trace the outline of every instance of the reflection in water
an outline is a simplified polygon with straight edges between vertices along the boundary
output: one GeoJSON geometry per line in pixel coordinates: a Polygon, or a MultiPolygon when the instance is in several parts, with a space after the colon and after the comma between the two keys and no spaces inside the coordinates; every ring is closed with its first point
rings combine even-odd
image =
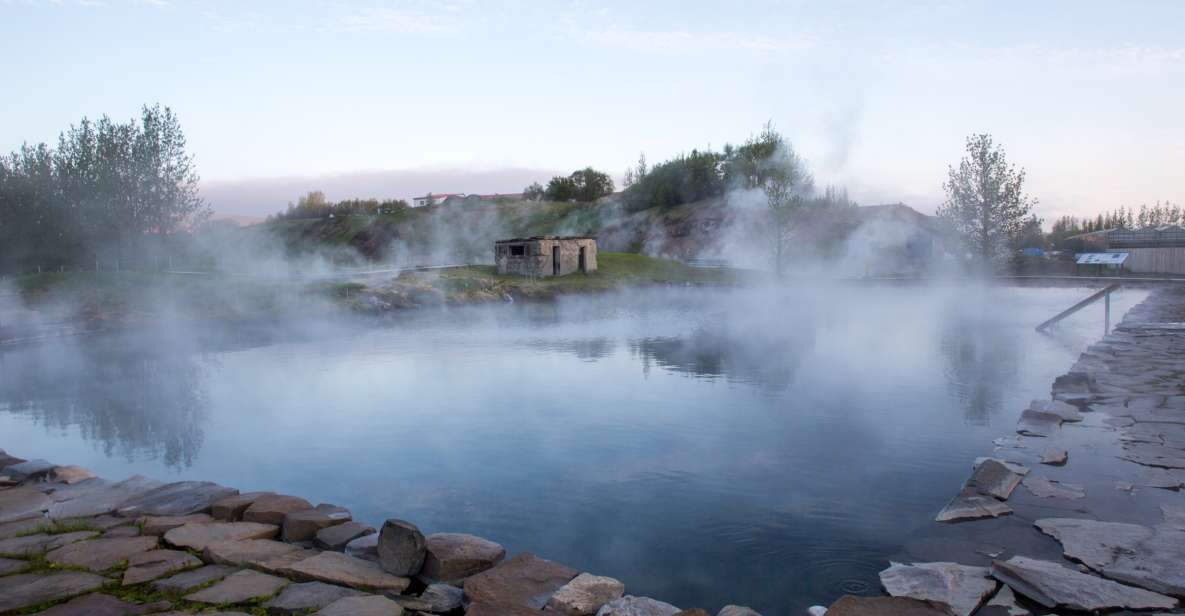
{"type": "Polygon", "coordinates": [[[101,444],[105,455],[160,460],[170,467],[191,465],[197,456],[203,440],[202,425],[207,417],[206,369],[203,365],[209,358],[167,351],[158,353],[116,348],[101,343],[96,347],[83,347],[75,353],[63,353],[59,347],[44,347],[0,354],[0,409],[27,416],[48,428],[66,429],[75,425],[84,440],[101,444]]]}
{"type": "Polygon", "coordinates": [[[966,320],[944,322],[940,344],[947,385],[957,395],[967,422],[986,426],[990,417],[1000,412],[1006,387],[1014,386],[1021,348],[1015,336],[1001,335],[1000,323],[992,323],[981,314],[968,316],[966,320]]]}
{"type": "Polygon", "coordinates": [[[796,369],[813,343],[812,330],[791,330],[795,335],[785,331],[771,331],[770,335],[756,339],[735,337],[717,327],[711,329],[701,328],[683,337],[648,337],[629,342],[632,354],[643,362],[643,369],[647,371],[652,363],[668,371],[700,377],[722,377],[735,382],[755,384],[770,390],[784,390],[793,383],[796,369]]]}

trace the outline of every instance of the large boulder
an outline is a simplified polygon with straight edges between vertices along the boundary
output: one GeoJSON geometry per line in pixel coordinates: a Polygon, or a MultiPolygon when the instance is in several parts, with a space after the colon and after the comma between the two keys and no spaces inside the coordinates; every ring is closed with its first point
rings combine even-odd
{"type": "Polygon", "coordinates": [[[670,604],[647,597],[639,597],[627,595],[619,599],[614,600],[602,606],[595,616],[673,616],[681,610],[670,604]]]}
{"type": "Polygon", "coordinates": [[[505,556],[505,550],[501,545],[473,535],[458,533],[437,533],[425,537],[426,554],[421,575],[429,579],[449,583],[457,583],[469,576],[488,570],[502,561],[505,556]]]}
{"type": "Polygon", "coordinates": [[[375,528],[353,521],[342,523],[318,530],[314,538],[314,546],[324,550],[344,551],[349,543],[360,537],[376,533],[375,528]]]}
{"type": "Polygon", "coordinates": [[[540,558],[530,553],[522,553],[488,570],[466,578],[463,587],[465,595],[471,602],[495,605],[515,605],[540,610],[545,606],[555,591],[576,577],[578,572],[561,564],[540,558]]]}
{"type": "Polygon", "coordinates": [[[997,582],[991,578],[989,568],[970,566],[947,562],[904,564],[891,562],[890,567],[879,574],[880,581],[890,596],[905,597],[947,605],[954,616],[970,616],[997,589],[997,582]]]}
{"type": "Polygon", "coordinates": [[[295,542],[301,542],[312,541],[320,530],[352,520],[352,515],[347,509],[333,505],[325,504],[320,504],[316,507],[309,510],[290,512],[285,515],[281,533],[284,541],[295,542]]]}
{"type": "Polygon", "coordinates": [[[377,550],[379,561],[384,570],[395,575],[404,576],[413,576],[419,573],[423,565],[426,554],[425,537],[415,525],[407,521],[396,519],[389,519],[384,522],[379,534],[377,550]]]}
{"type": "Polygon", "coordinates": [[[237,521],[241,520],[243,513],[257,500],[261,497],[275,495],[271,492],[249,492],[229,496],[212,503],[210,515],[220,521],[237,521]]]}
{"type": "Polygon", "coordinates": [[[346,545],[344,552],[346,555],[378,563],[379,559],[377,550],[379,534],[375,533],[371,533],[352,540],[346,545]]]}
{"type": "Polygon", "coordinates": [[[556,591],[547,603],[545,609],[570,616],[590,616],[596,613],[602,605],[622,597],[625,587],[622,582],[613,578],[598,576],[587,573],[581,573],[556,591]]]}
{"type": "Polygon", "coordinates": [[[1079,572],[1056,563],[1017,556],[1005,561],[992,561],[991,574],[1017,592],[1049,609],[1059,607],[1081,611],[1132,609],[1174,609],[1177,605],[1177,600],[1157,593],[1124,585],[1079,572]]]}
{"type": "Polygon", "coordinates": [[[421,594],[417,596],[388,594],[388,596],[406,609],[430,613],[444,613],[451,612],[461,607],[463,602],[463,590],[454,586],[440,583],[436,583],[427,586],[421,594]]]}
{"type": "Polygon", "coordinates": [[[282,526],[285,517],[288,513],[311,509],[312,505],[306,500],[295,496],[277,494],[259,495],[243,513],[242,521],[270,524],[282,526]]]}

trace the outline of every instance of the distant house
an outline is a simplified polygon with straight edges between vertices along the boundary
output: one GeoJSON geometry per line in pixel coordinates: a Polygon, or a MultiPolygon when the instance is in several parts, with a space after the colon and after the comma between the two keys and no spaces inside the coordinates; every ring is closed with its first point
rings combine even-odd
{"type": "Polygon", "coordinates": [[[595,237],[580,236],[568,237],[546,236],[502,240],[495,242],[495,259],[498,273],[515,275],[540,277],[559,276],[580,272],[584,273],[597,271],[597,246],[595,237]]]}
{"type": "Polygon", "coordinates": [[[465,198],[465,193],[430,193],[421,197],[414,197],[412,201],[412,207],[421,207],[436,204],[440,204],[450,199],[465,198]]]}
{"type": "Polygon", "coordinates": [[[430,193],[424,196],[412,198],[412,207],[422,207],[426,205],[460,201],[471,204],[486,201],[491,202],[503,200],[515,201],[523,199],[523,193],[515,193],[471,194],[461,193],[430,193]]]}

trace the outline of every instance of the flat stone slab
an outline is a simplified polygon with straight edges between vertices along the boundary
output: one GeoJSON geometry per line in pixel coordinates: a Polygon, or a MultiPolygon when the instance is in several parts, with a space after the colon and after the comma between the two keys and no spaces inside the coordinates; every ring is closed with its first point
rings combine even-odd
{"type": "Polygon", "coordinates": [[[1044,477],[1028,477],[1024,479],[1023,484],[1028,491],[1036,496],[1044,498],[1080,499],[1085,497],[1085,490],[1083,486],[1054,481],[1044,477]]]}
{"type": "Polygon", "coordinates": [[[905,597],[947,605],[954,616],[970,616],[997,589],[997,582],[990,577],[990,570],[985,567],[968,566],[949,562],[903,564],[891,562],[890,567],[879,574],[881,583],[889,594],[896,597],[905,597]]]}
{"type": "Polygon", "coordinates": [[[1038,528],[1061,542],[1066,556],[1078,560],[1107,577],[1162,593],[1185,596],[1185,531],[1171,524],[1150,528],[1139,525],[1064,518],[1039,519],[1035,524],[1038,528]]]}
{"type": "Polygon", "coordinates": [[[336,525],[351,521],[353,516],[347,509],[333,505],[321,504],[310,510],[291,512],[285,515],[281,532],[283,540],[291,542],[312,541],[320,530],[336,525]]]}
{"type": "Polygon", "coordinates": [[[497,543],[472,535],[460,533],[437,533],[425,537],[426,555],[421,574],[430,579],[448,583],[457,582],[467,577],[490,569],[502,561],[505,555],[505,549],[497,543]]]}
{"type": "Polygon", "coordinates": [[[207,514],[200,513],[191,515],[179,516],[148,516],[141,520],[142,532],[143,535],[150,535],[159,536],[170,530],[189,524],[211,523],[215,520],[207,514]]]}
{"type": "Polygon", "coordinates": [[[236,571],[236,568],[222,565],[208,565],[197,569],[180,573],[165,579],[154,582],[152,586],[158,590],[167,593],[182,594],[194,588],[225,577],[236,571]]]}
{"type": "Polygon", "coordinates": [[[284,616],[307,613],[308,611],[321,609],[342,598],[361,596],[365,593],[349,588],[320,582],[293,583],[285,587],[278,595],[262,605],[271,615],[284,616]]]}
{"type": "Polygon", "coordinates": [[[150,516],[182,516],[208,511],[213,503],[226,497],[238,493],[237,489],[230,488],[206,481],[181,481],[163,485],[124,502],[118,507],[118,514],[125,517],[145,515],[150,516]]]}
{"type": "Polygon", "coordinates": [[[186,596],[187,601],[218,605],[265,599],[274,595],[291,582],[286,579],[251,570],[244,570],[233,574],[211,586],[186,596]]]}
{"type": "Polygon", "coordinates": [[[287,553],[302,550],[299,546],[268,539],[251,539],[247,540],[234,540],[213,542],[207,545],[203,552],[203,559],[210,563],[230,565],[243,565],[264,562],[287,553]]]}
{"type": "Polygon", "coordinates": [[[937,515],[935,520],[939,522],[955,522],[997,517],[1011,514],[1012,510],[1008,505],[992,497],[979,495],[972,490],[965,490],[947,504],[937,515]]]}
{"type": "Polygon", "coordinates": [[[1044,533],[1053,537],[1062,544],[1065,556],[1083,563],[1092,569],[1099,570],[1114,562],[1116,552],[1134,550],[1139,544],[1153,535],[1152,529],[1140,525],[1070,518],[1046,518],[1035,521],[1035,526],[1044,533]]]}
{"type": "Polygon", "coordinates": [[[236,522],[224,523],[218,522],[209,524],[189,524],[167,531],[164,535],[165,542],[171,545],[200,551],[205,549],[209,544],[220,541],[233,540],[266,539],[275,537],[279,529],[276,525],[245,522],[236,522]]]}
{"type": "Polygon", "coordinates": [[[56,466],[47,474],[47,480],[53,483],[60,483],[70,485],[96,477],[88,470],[79,466],[71,465],[66,466],[56,466]]]}
{"type": "Polygon", "coordinates": [[[38,530],[42,526],[47,525],[48,521],[41,517],[29,517],[14,521],[0,524],[0,539],[6,539],[14,537],[38,530]]]}
{"type": "Polygon", "coordinates": [[[226,497],[212,504],[210,514],[214,518],[221,521],[240,521],[246,509],[260,497],[274,495],[274,492],[248,492],[226,497]]]}
{"type": "Polygon", "coordinates": [[[1015,471],[1002,461],[991,458],[988,458],[979,463],[966,483],[966,487],[972,488],[978,493],[985,496],[990,496],[999,500],[1007,500],[1022,478],[1022,474],[1015,471]]]}
{"type": "Polygon", "coordinates": [[[314,545],[320,549],[338,551],[343,551],[350,542],[360,537],[376,533],[374,528],[354,521],[350,521],[319,530],[314,537],[314,545]]]}
{"type": "Polygon", "coordinates": [[[281,573],[301,581],[318,581],[363,589],[388,590],[402,592],[409,586],[409,579],[392,575],[386,572],[376,563],[335,552],[324,552],[299,561],[289,566],[277,569],[281,573]]]}
{"type": "Polygon", "coordinates": [[[106,571],[126,561],[134,555],[155,549],[159,540],[155,537],[132,537],[130,538],[101,538],[75,543],[58,548],[48,553],[45,559],[54,564],[84,568],[93,571],[106,571]]]}
{"type": "Polygon", "coordinates": [[[0,541],[0,554],[12,556],[28,556],[41,553],[79,541],[95,538],[99,533],[95,531],[77,531],[75,532],[51,535],[43,533],[9,538],[0,541]]]}
{"type": "Polygon", "coordinates": [[[378,540],[379,536],[376,532],[356,538],[347,543],[344,553],[348,555],[378,563],[379,559],[377,551],[378,540]]]}
{"type": "Polygon", "coordinates": [[[41,573],[20,574],[0,577],[0,613],[10,610],[17,610],[49,602],[56,601],[91,592],[101,587],[108,579],[89,573],[69,571],[45,574],[41,573]]]}
{"type": "Polygon", "coordinates": [[[1185,530],[1185,505],[1165,504],[1160,507],[1166,524],[1175,528],[1185,530]]]}
{"type": "Polygon", "coordinates": [[[1078,422],[1083,421],[1084,417],[1076,406],[1072,405],[1060,400],[1033,400],[1029,408],[1034,411],[1054,415],[1058,417],[1064,422],[1078,422]]]}
{"type": "Polygon", "coordinates": [[[826,611],[827,616],[949,616],[946,610],[918,600],[898,597],[864,597],[847,595],[842,597],[830,606],[826,611]]]}
{"type": "Polygon", "coordinates": [[[128,567],[124,573],[122,580],[122,585],[127,586],[142,583],[166,576],[183,570],[197,567],[202,565],[202,561],[188,552],[173,550],[153,550],[137,554],[128,558],[128,567]]]}
{"type": "Polygon", "coordinates": [[[24,560],[11,559],[7,558],[0,558],[0,576],[7,575],[18,572],[28,567],[30,563],[24,560]]]}
{"type": "Polygon", "coordinates": [[[673,616],[681,611],[679,607],[651,598],[628,595],[607,603],[598,610],[597,616],[673,616]]]}
{"type": "Polygon", "coordinates": [[[6,523],[33,517],[38,517],[53,504],[53,500],[42,492],[28,487],[15,487],[0,491],[0,523],[6,523]]]}
{"type": "Polygon", "coordinates": [[[1120,458],[1151,467],[1167,469],[1185,469],[1185,451],[1148,443],[1125,443],[1124,448],[1124,453],[1120,454],[1120,458]]]}
{"type": "Polygon", "coordinates": [[[33,459],[7,466],[0,470],[2,473],[19,481],[33,479],[47,475],[56,465],[43,459],[33,459]]]}
{"type": "Polygon", "coordinates": [[[1058,415],[1028,409],[1022,412],[1017,424],[1016,432],[1024,436],[1045,437],[1053,436],[1060,428],[1062,420],[1058,415]]]}
{"type": "Polygon", "coordinates": [[[1177,606],[1177,600],[1154,592],[1128,586],[1076,571],[1057,563],[1017,556],[1005,561],[992,561],[992,575],[1009,586],[1016,592],[1048,608],[1060,607],[1083,611],[1122,609],[1171,609],[1177,606]]]}
{"type": "Polygon", "coordinates": [[[441,583],[436,583],[427,586],[419,596],[413,596],[389,594],[389,598],[398,603],[406,609],[420,612],[437,613],[445,613],[461,608],[463,601],[463,591],[457,587],[441,583]]]}
{"type": "Polygon", "coordinates": [[[1041,455],[1040,463],[1049,465],[1060,466],[1065,464],[1068,459],[1068,453],[1065,449],[1054,447],[1049,447],[1044,450],[1041,455]]]}
{"type": "Polygon", "coordinates": [[[301,561],[321,553],[320,550],[299,548],[295,550],[288,552],[262,560],[249,560],[248,564],[263,571],[276,574],[281,574],[281,571],[301,561]]]}
{"type": "Polygon", "coordinates": [[[142,614],[157,613],[170,608],[171,604],[165,601],[139,605],[125,602],[112,596],[99,593],[91,593],[55,606],[38,614],[42,616],[134,616],[142,614]]]}
{"type": "Polygon", "coordinates": [[[503,604],[523,606],[541,610],[558,589],[576,577],[577,571],[561,564],[540,558],[530,553],[524,552],[488,570],[466,578],[463,586],[465,595],[471,602],[495,605],[503,604]]]}
{"type": "Polygon", "coordinates": [[[613,578],[581,573],[556,591],[547,602],[546,610],[570,616],[592,616],[605,604],[624,596],[625,584],[613,578]]]}
{"type": "Polygon", "coordinates": [[[312,505],[306,500],[295,496],[276,494],[258,496],[243,513],[242,521],[272,524],[282,526],[285,516],[291,512],[311,509],[312,505]]]}
{"type": "Polygon", "coordinates": [[[370,595],[357,597],[346,597],[331,603],[314,614],[322,616],[400,616],[404,613],[402,607],[397,603],[383,596],[370,595]]]}
{"type": "Polygon", "coordinates": [[[978,613],[977,616],[1031,616],[1030,612],[1019,604],[1012,590],[1006,585],[1001,585],[999,590],[978,613]]]}
{"type": "Polygon", "coordinates": [[[114,511],[123,503],[163,485],[160,481],[137,475],[118,482],[113,482],[98,478],[87,480],[73,485],[63,486],[55,490],[53,495],[54,503],[48,510],[47,516],[53,519],[60,519],[82,517],[91,517],[110,513],[114,511]]]}

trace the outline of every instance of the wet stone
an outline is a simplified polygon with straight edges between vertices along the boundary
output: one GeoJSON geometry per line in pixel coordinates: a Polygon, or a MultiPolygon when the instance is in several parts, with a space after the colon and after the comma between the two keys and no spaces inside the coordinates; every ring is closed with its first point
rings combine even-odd
{"type": "Polygon", "coordinates": [[[109,595],[98,593],[92,593],[71,600],[39,613],[43,616],[133,616],[142,614],[157,613],[170,608],[171,604],[165,601],[139,605],[125,602],[109,595]]]}
{"type": "Polygon", "coordinates": [[[350,521],[322,529],[317,532],[314,539],[314,545],[320,549],[338,551],[343,551],[350,542],[356,539],[377,532],[374,528],[354,521],[350,521]]]}
{"type": "Polygon", "coordinates": [[[67,571],[45,574],[20,574],[0,577],[0,614],[9,610],[16,610],[49,602],[56,601],[91,592],[101,587],[107,580],[101,576],[89,573],[67,571]]]}
{"type": "Polygon", "coordinates": [[[1054,447],[1047,448],[1042,452],[1040,462],[1043,464],[1059,466],[1064,465],[1068,459],[1068,452],[1064,449],[1054,447]]]}
{"type": "Polygon", "coordinates": [[[398,603],[405,609],[431,613],[444,613],[460,608],[463,601],[463,591],[459,588],[446,584],[439,583],[430,585],[418,596],[411,596],[388,594],[389,598],[398,603]]]}
{"type": "Polygon", "coordinates": [[[127,518],[142,515],[155,516],[182,516],[208,511],[213,503],[230,495],[237,494],[237,490],[206,481],[181,481],[163,485],[131,499],[120,505],[118,514],[127,518]]]}
{"type": "Polygon", "coordinates": [[[207,545],[202,554],[204,560],[211,563],[229,565],[243,565],[264,562],[287,553],[302,550],[298,546],[278,541],[266,539],[250,539],[248,540],[231,540],[214,542],[207,545]]]}
{"type": "Polygon", "coordinates": [[[978,613],[977,616],[1030,616],[1030,612],[1019,604],[1012,590],[1006,585],[1001,585],[1000,589],[978,613]]]}
{"type": "Polygon", "coordinates": [[[153,587],[162,592],[178,594],[182,594],[192,589],[223,578],[235,571],[234,567],[219,565],[209,565],[196,569],[187,571],[153,583],[153,587]]]}
{"type": "Polygon", "coordinates": [[[120,564],[137,554],[155,549],[157,545],[157,537],[133,537],[131,538],[101,538],[75,543],[55,549],[46,555],[46,559],[54,564],[84,568],[93,571],[104,571],[120,564]]]}
{"type": "Polygon", "coordinates": [[[1029,405],[1031,410],[1056,416],[1064,422],[1079,422],[1085,418],[1075,406],[1059,400],[1045,401],[1039,400],[1035,400],[1029,405]]]}
{"type": "Polygon", "coordinates": [[[1005,561],[993,561],[992,566],[992,575],[1019,593],[1047,608],[1061,607],[1083,611],[1120,609],[1171,609],[1177,606],[1177,600],[1154,592],[1128,586],[1076,571],[1057,563],[1017,556],[1005,561]]]}
{"type": "Polygon", "coordinates": [[[1054,414],[1027,409],[1023,411],[1017,425],[1017,433],[1025,436],[1044,437],[1050,437],[1058,431],[1062,422],[1060,417],[1054,414]]]}
{"type": "Polygon", "coordinates": [[[415,525],[407,521],[396,519],[387,519],[380,530],[377,550],[380,564],[384,570],[395,575],[404,576],[413,576],[420,572],[426,555],[425,537],[415,525]]]}
{"type": "Polygon", "coordinates": [[[398,604],[383,596],[368,595],[370,596],[351,597],[341,598],[315,613],[320,616],[399,616],[404,613],[403,608],[398,604]]]}
{"type": "Polygon", "coordinates": [[[272,616],[286,616],[306,613],[310,610],[318,610],[340,599],[347,597],[362,596],[362,592],[352,589],[320,582],[307,582],[288,585],[275,597],[262,605],[272,616]]]}
{"type": "Polygon", "coordinates": [[[593,575],[588,573],[581,573],[554,593],[545,606],[547,610],[571,616],[592,616],[602,605],[623,596],[625,587],[621,581],[612,578],[593,575]]]}
{"type": "Polygon", "coordinates": [[[194,524],[209,523],[214,521],[212,517],[207,514],[200,513],[183,516],[148,516],[142,520],[142,534],[149,535],[159,536],[170,530],[189,524],[194,524]]]}
{"type": "Polygon", "coordinates": [[[44,477],[52,471],[55,465],[43,459],[34,459],[10,465],[0,470],[4,474],[20,482],[25,481],[29,481],[44,477]]]}
{"type": "Polygon", "coordinates": [[[1065,556],[1083,563],[1092,568],[1098,570],[1114,562],[1116,552],[1135,550],[1140,543],[1154,535],[1152,529],[1140,525],[1070,518],[1046,518],[1035,521],[1035,526],[1044,533],[1058,540],[1062,545],[1065,556]]]}
{"type": "Polygon", "coordinates": [[[186,600],[195,602],[219,605],[264,599],[274,595],[290,583],[286,579],[251,570],[243,570],[229,576],[214,585],[186,596],[186,600]]]}
{"type": "Polygon", "coordinates": [[[1007,500],[1022,478],[1022,474],[1015,471],[1002,461],[989,458],[978,464],[967,482],[966,487],[972,488],[979,494],[992,497],[1001,500],[1007,500]]]}
{"type": "Polygon", "coordinates": [[[456,582],[475,574],[489,569],[501,562],[505,555],[505,550],[501,545],[472,535],[457,533],[437,533],[425,537],[426,555],[421,574],[429,579],[446,582],[456,582]]]}
{"type": "Polygon", "coordinates": [[[301,581],[319,581],[364,589],[404,591],[410,583],[408,578],[391,575],[385,571],[376,563],[335,552],[323,552],[314,556],[299,561],[289,566],[278,569],[280,573],[301,581]]]}
{"type": "Polygon", "coordinates": [[[1023,484],[1028,491],[1036,496],[1044,498],[1080,499],[1085,497],[1085,491],[1082,486],[1054,481],[1044,477],[1029,477],[1024,480],[1023,484]]]}
{"type": "Polygon", "coordinates": [[[578,572],[561,564],[540,558],[530,553],[521,553],[493,568],[466,578],[464,584],[464,593],[469,600],[476,603],[487,603],[492,605],[505,604],[541,609],[545,606],[554,592],[577,576],[578,572]]]}
{"type": "Polygon", "coordinates": [[[167,531],[164,535],[165,542],[178,547],[199,550],[203,550],[210,544],[218,541],[256,539],[263,539],[275,537],[279,529],[274,525],[245,522],[234,522],[230,523],[189,524],[167,531]]]}
{"type": "Polygon", "coordinates": [[[212,504],[210,515],[214,518],[221,521],[240,521],[243,514],[259,497],[275,495],[271,492],[249,492],[226,497],[212,504]]]}
{"type": "Polygon", "coordinates": [[[681,609],[670,604],[647,597],[640,597],[628,595],[607,603],[598,610],[597,616],[675,616],[681,609]]]}
{"type": "Polygon", "coordinates": [[[962,565],[948,562],[918,563],[907,565],[891,562],[890,567],[880,573],[881,583],[891,596],[905,597],[947,605],[955,616],[969,616],[996,590],[997,584],[990,576],[989,568],[962,565]]]}
{"type": "Polygon", "coordinates": [[[379,559],[377,549],[379,535],[375,532],[352,540],[346,546],[344,552],[347,555],[378,563],[379,559]]]}
{"type": "Polygon", "coordinates": [[[60,483],[69,485],[78,483],[95,477],[95,475],[86,469],[79,466],[70,465],[54,467],[47,476],[48,481],[55,483],[60,483]]]}
{"type": "Polygon", "coordinates": [[[282,528],[282,536],[284,541],[293,542],[312,541],[320,530],[352,520],[352,516],[347,509],[333,505],[321,504],[310,510],[291,512],[285,516],[282,528]]]}
{"type": "Polygon", "coordinates": [[[242,517],[243,521],[272,524],[278,527],[283,525],[285,516],[291,512],[311,509],[312,505],[306,500],[295,496],[275,494],[258,496],[244,512],[242,517]]]}
{"type": "Polygon", "coordinates": [[[939,522],[955,522],[996,517],[1011,514],[1012,510],[1008,505],[989,496],[983,496],[976,493],[972,490],[965,489],[944,507],[934,519],[939,522]]]}
{"type": "Polygon", "coordinates": [[[127,567],[122,579],[122,585],[126,586],[142,583],[166,576],[183,570],[193,568],[202,565],[201,560],[186,552],[174,550],[153,550],[128,557],[127,567]]]}
{"type": "Polygon", "coordinates": [[[38,517],[53,504],[52,499],[38,490],[26,487],[16,487],[0,491],[0,523],[7,523],[33,517],[38,517]]]}
{"type": "Polygon", "coordinates": [[[100,478],[90,479],[79,483],[58,488],[53,494],[54,504],[50,506],[47,514],[50,518],[59,519],[96,516],[110,513],[116,510],[122,503],[162,486],[159,481],[137,475],[119,482],[111,482],[100,478]]]}
{"type": "Polygon", "coordinates": [[[718,612],[716,616],[761,616],[760,613],[748,607],[735,605],[726,605],[718,612]]]}
{"type": "Polygon", "coordinates": [[[52,535],[43,533],[32,535],[26,535],[0,540],[0,554],[15,556],[27,556],[41,553],[76,542],[93,538],[99,534],[94,531],[78,531],[74,532],[52,535]]]}
{"type": "Polygon", "coordinates": [[[896,597],[863,597],[847,595],[842,597],[830,606],[826,612],[826,616],[949,616],[947,610],[930,604],[926,602],[913,599],[896,597]]]}
{"type": "Polygon", "coordinates": [[[1165,504],[1160,507],[1166,524],[1174,528],[1185,530],[1185,505],[1171,504],[1165,504]]]}

